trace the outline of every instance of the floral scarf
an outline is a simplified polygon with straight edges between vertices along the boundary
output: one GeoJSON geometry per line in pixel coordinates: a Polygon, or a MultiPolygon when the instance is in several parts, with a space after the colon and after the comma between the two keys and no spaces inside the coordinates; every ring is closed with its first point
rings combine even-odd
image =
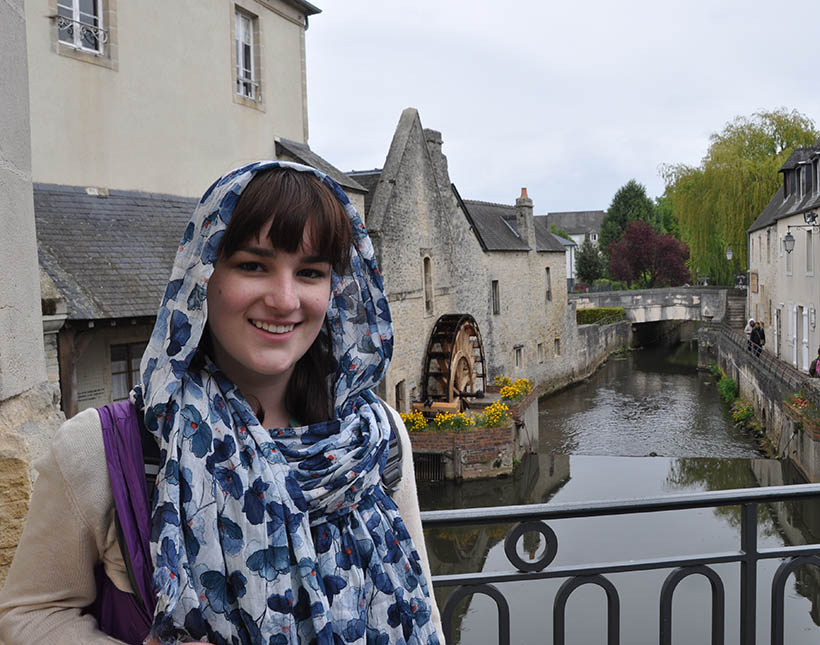
{"type": "Polygon", "coordinates": [[[193,639],[225,644],[346,643],[402,643],[428,645],[438,642],[431,615],[430,596],[416,550],[394,503],[381,489],[380,476],[387,454],[390,426],[385,411],[370,391],[383,377],[392,354],[392,322],[372,246],[359,215],[335,181],[310,167],[280,162],[257,162],[233,171],[212,184],[199,203],[183,235],[148,348],[141,362],[142,384],[135,389],[134,398],[144,410],[146,424],[161,445],[161,465],[153,508],[151,538],[157,607],[151,633],[164,644],[193,639]],[[220,241],[242,191],[258,170],[280,166],[314,174],[335,194],[349,215],[354,235],[350,268],[345,276],[333,273],[327,318],[333,354],[338,366],[331,384],[334,419],[299,428],[264,429],[237,388],[210,361],[198,369],[191,365],[207,319],[206,291],[220,241]]]}

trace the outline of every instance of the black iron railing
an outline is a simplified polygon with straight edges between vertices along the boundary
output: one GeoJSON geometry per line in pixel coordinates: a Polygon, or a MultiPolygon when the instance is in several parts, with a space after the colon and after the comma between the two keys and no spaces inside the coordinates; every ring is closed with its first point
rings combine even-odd
{"type": "Polygon", "coordinates": [[[723,644],[726,602],[723,580],[711,565],[737,563],[740,567],[740,645],[753,645],[756,641],[758,563],[762,560],[783,559],[771,580],[771,644],[784,644],[784,601],[786,579],[800,566],[810,563],[820,568],[820,543],[776,548],[758,548],[758,505],[802,498],[820,498],[820,483],[675,495],[658,498],[556,505],[545,504],[423,512],[422,519],[425,528],[452,526],[481,526],[515,523],[504,539],[505,554],[513,570],[433,576],[434,588],[455,587],[441,612],[446,636],[452,643],[454,612],[460,601],[475,594],[485,594],[495,601],[498,613],[498,644],[510,644],[510,610],[508,601],[495,584],[530,582],[547,579],[566,579],[559,588],[553,603],[553,645],[565,645],[565,606],[573,590],[585,585],[596,585],[604,590],[607,600],[607,644],[620,644],[620,600],[616,586],[607,575],[628,572],[671,569],[659,592],[659,644],[671,644],[673,591],[683,579],[692,575],[703,575],[710,583],[712,595],[711,645],[723,644]],[[739,550],[684,556],[673,556],[578,566],[559,566],[548,568],[558,553],[558,541],[555,533],[546,522],[552,520],[626,515],[724,506],[740,506],[739,550]],[[547,541],[542,554],[536,561],[525,561],[517,553],[518,539],[533,530],[547,541]]]}

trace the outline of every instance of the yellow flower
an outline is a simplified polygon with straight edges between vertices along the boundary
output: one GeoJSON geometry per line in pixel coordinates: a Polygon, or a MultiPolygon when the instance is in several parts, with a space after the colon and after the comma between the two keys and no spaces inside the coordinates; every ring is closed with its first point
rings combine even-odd
{"type": "Polygon", "coordinates": [[[423,430],[427,427],[428,423],[421,411],[415,410],[409,413],[401,413],[401,417],[404,422],[408,432],[418,432],[423,430]]]}

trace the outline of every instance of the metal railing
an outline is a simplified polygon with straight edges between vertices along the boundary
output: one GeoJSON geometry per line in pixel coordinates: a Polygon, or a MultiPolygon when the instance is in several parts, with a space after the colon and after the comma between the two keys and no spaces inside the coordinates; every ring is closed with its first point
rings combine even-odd
{"type": "Polygon", "coordinates": [[[790,574],[802,565],[812,564],[820,568],[820,544],[774,548],[758,548],[758,505],[802,498],[820,498],[820,483],[675,495],[658,498],[554,505],[545,504],[423,512],[422,519],[425,528],[452,526],[480,526],[503,523],[515,523],[504,539],[504,553],[514,570],[433,576],[434,588],[455,587],[441,612],[447,642],[452,642],[454,612],[461,599],[482,593],[494,600],[498,613],[498,644],[510,644],[510,605],[496,584],[530,582],[548,579],[566,579],[558,590],[553,603],[553,645],[565,645],[565,606],[574,590],[585,585],[596,585],[605,591],[607,602],[607,644],[620,644],[620,600],[616,586],[607,576],[619,573],[671,569],[659,592],[659,644],[671,644],[673,591],[684,578],[694,575],[704,576],[710,583],[712,595],[711,645],[723,645],[726,602],[723,580],[711,565],[734,563],[740,564],[740,645],[754,645],[756,637],[758,561],[784,558],[771,579],[771,644],[783,645],[785,583],[790,574]],[[740,505],[740,532],[738,550],[685,556],[672,556],[577,566],[559,566],[548,568],[558,554],[558,537],[546,522],[552,520],[625,515],[740,505]],[[542,555],[534,561],[525,561],[517,553],[517,542],[524,534],[535,531],[547,541],[542,555]]]}
{"type": "Polygon", "coordinates": [[[801,371],[785,361],[778,358],[771,353],[762,349],[757,353],[749,351],[749,341],[744,333],[731,328],[726,323],[712,323],[706,327],[708,331],[720,333],[732,344],[742,351],[747,352],[750,360],[754,359],[761,366],[779,379],[794,391],[799,391],[810,380],[807,374],[801,371]]]}

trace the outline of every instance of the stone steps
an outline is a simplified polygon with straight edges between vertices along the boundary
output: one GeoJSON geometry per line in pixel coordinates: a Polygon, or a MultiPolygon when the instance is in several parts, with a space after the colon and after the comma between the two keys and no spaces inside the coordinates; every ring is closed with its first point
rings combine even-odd
{"type": "Polygon", "coordinates": [[[727,309],[725,322],[733,329],[743,329],[747,323],[746,310],[746,299],[742,296],[730,296],[727,297],[727,309]]]}

